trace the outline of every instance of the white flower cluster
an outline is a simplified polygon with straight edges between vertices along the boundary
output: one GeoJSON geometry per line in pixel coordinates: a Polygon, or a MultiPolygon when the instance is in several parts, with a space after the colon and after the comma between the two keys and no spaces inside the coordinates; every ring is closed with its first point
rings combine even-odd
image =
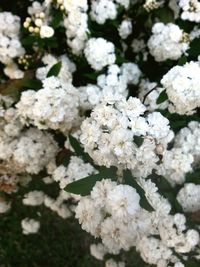
{"type": "Polygon", "coordinates": [[[180,148],[181,148],[185,155],[192,155],[194,159],[194,161],[193,165],[197,167],[199,166],[200,162],[200,123],[196,121],[191,121],[188,125],[187,127],[181,129],[179,133],[175,136],[175,147],[180,148]]]}
{"type": "Polygon", "coordinates": [[[128,9],[130,2],[129,0],[92,0],[91,3],[91,13],[90,11],[91,18],[99,24],[103,24],[109,19],[113,20],[114,19],[117,17],[118,10],[117,10],[119,6],[120,5],[128,9]]]}
{"type": "Polygon", "coordinates": [[[136,214],[139,213],[140,207],[139,202],[140,198],[135,189],[127,185],[118,185],[114,182],[108,179],[107,179],[97,182],[91,193],[91,197],[87,197],[81,198],[75,211],[76,215],[83,229],[90,233],[96,237],[101,237],[103,243],[110,253],[118,254],[121,248],[128,250],[134,243],[136,233],[131,232],[131,225],[136,223],[132,220],[136,214]]]}
{"type": "Polygon", "coordinates": [[[25,171],[29,173],[36,174],[43,169],[52,158],[54,158],[58,150],[57,145],[53,138],[49,133],[45,133],[39,130],[34,128],[29,129],[24,131],[17,137],[11,139],[11,138],[5,135],[1,136],[0,145],[0,159],[5,161],[6,163],[11,165],[15,170],[21,172],[25,171]]]}
{"type": "Polygon", "coordinates": [[[29,6],[28,11],[30,17],[27,17],[23,25],[30,33],[35,34],[39,34],[41,38],[49,38],[53,36],[54,34],[54,30],[52,27],[48,26],[50,19],[49,13],[50,7],[50,6],[45,4],[45,2],[41,3],[37,1],[33,1],[32,6],[29,6]]]}
{"type": "Polygon", "coordinates": [[[105,66],[110,65],[114,63],[116,59],[115,52],[115,48],[113,44],[114,43],[109,42],[103,38],[90,38],[86,45],[84,52],[86,59],[93,69],[99,71],[105,67],[105,66]]]}
{"type": "Polygon", "coordinates": [[[157,169],[158,174],[162,175],[166,178],[173,184],[180,184],[184,182],[185,180],[185,174],[192,171],[193,156],[189,153],[185,153],[182,149],[183,148],[172,148],[174,149],[164,151],[163,156],[161,163],[161,164],[156,167],[157,169]]]}
{"type": "Polygon", "coordinates": [[[145,9],[149,12],[160,7],[162,3],[162,1],[152,0],[146,0],[144,5],[143,5],[145,9]]]}
{"type": "Polygon", "coordinates": [[[166,90],[167,95],[170,102],[169,107],[169,111],[173,113],[174,112],[181,114],[186,114],[188,115],[194,113],[196,108],[200,106],[200,92],[199,88],[200,74],[200,66],[198,62],[192,62],[187,63],[183,66],[176,66],[169,70],[163,77],[161,81],[162,85],[166,90]]]}
{"type": "Polygon", "coordinates": [[[25,51],[21,44],[20,39],[20,17],[16,16],[9,12],[0,12],[0,62],[6,65],[7,65],[7,67],[4,71],[6,75],[12,79],[18,78],[22,78],[23,76],[23,72],[19,70],[17,66],[13,61],[13,59],[14,59],[23,55],[24,55],[25,51]]]}
{"type": "Polygon", "coordinates": [[[141,77],[141,72],[137,64],[133,63],[123,63],[120,68],[118,65],[114,64],[108,67],[107,74],[102,74],[97,77],[97,85],[89,84],[85,86],[78,88],[80,97],[80,104],[81,108],[85,110],[90,109],[94,107],[101,102],[104,98],[108,98],[114,94],[122,95],[126,97],[128,94],[128,85],[137,85],[139,81],[140,75],[141,77]]]}
{"type": "Polygon", "coordinates": [[[169,121],[158,112],[154,112],[146,116],[143,115],[146,110],[145,106],[141,103],[139,99],[131,97],[126,101],[124,98],[120,97],[120,98],[97,105],[92,112],[90,118],[86,118],[81,125],[81,131],[80,140],[83,145],[85,150],[98,165],[112,166],[120,166],[124,168],[128,168],[134,171],[134,175],[142,176],[146,177],[156,165],[156,163],[159,159],[157,155],[162,154],[167,144],[173,137],[173,133],[169,128],[169,121]],[[136,140],[139,138],[142,144],[138,145],[136,140]]]}
{"type": "Polygon", "coordinates": [[[61,68],[58,77],[64,83],[71,83],[72,81],[72,75],[76,68],[75,64],[65,55],[63,55],[58,58],[50,54],[46,54],[42,59],[43,64],[46,66],[38,68],[36,72],[36,77],[41,80],[43,80],[46,78],[49,71],[53,66],[59,62],[61,62],[61,68]]]}
{"type": "Polygon", "coordinates": [[[5,175],[9,175],[14,178],[18,174],[26,172],[33,174],[35,174],[42,170],[48,163],[53,158],[56,156],[58,149],[57,143],[56,143],[51,134],[43,132],[35,128],[23,129],[23,125],[21,124],[17,114],[16,109],[9,107],[13,102],[8,98],[2,98],[1,101],[2,108],[1,109],[0,141],[0,158],[2,161],[1,166],[1,174],[5,175]]]}
{"type": "Polygon", "coordinates": [[[176,24],[170,23],[166,24],[166,25],[160,22],[155,24],[154,25],[152,29],[152,35],[148,41],[148,47],[152,56],[156,59],[155,60],[159,62],[167,60],[167,59],[176,60],[181,57],[182,53],[183,55],[189,47],[189,39],[186,38],[183,31],[176,24]]]}
{"type": "Polygon", "coordinates": [[[53,76],[43,80],[43,88],[38,91],[28,90],[22,93],[20,101],[16,105],[18,113],[22,122],[28,125],[32,124],[40,129],[49,129],[59,130],[65,133],[71,130],[74,125],[76,125],[79,112],[78,109],[79,99],[77,90],[73,87],[71,83],[64,83],[58,78],[53,76]]]}
{"type": "Polygon", "coordinates": [[[200,2],[197,0],[179,0],[179,5],[182,10],[181,18],[184,20],[188,20],[194,22],[200,22],[200,2]]]}
{"type": "Polygon", "coordinates": [[[194,249],[199,241],[199,235],[197,231],[193,230],[186,230],[186,218],[181,214],[169,215],[170,207],[169,203],[157,193],[157,189],[154,184],[150,181],[141,180],[141,184],[145,192],[148,199],[154,208],[155,212],[149,212],[141,208],[139,203],[140,197],[134,188],[127,185],[118,184],[108,179],[103,179],[94,186],[90,196],[81,198],[75,211],[76,216],[81,224],[83,229],[95,236],[101,238],[103,245],[100,244],[91,246],[91,253],[99,259],[102,259],[106,253],[118,254],[121,249],[127,250],[134,245],[144,260],[148,263],[166,267],[169,262],[176,263],[180,261],[173,255],[172,248],[178,253],[186,253],[194,249]],[[157,234],[160,238],[156,238],[157,234]]]}
{"type": "Polygon", "coordinates": [[[34,234],[38,232],[40,227],[40,223],[37,221],[33,219],[27,218],[26,218],[22,220],[21,223],[22,228],[23,232],[23,234],[27,235],[32,234],[34,234]]]}
{"type": "Polygon", "coordinates": [[[66,29],[67,43],[70,48],[71,48],[73,53],[77,55],[80,55],[83,50],[85,46],[85,42],[87,41],[88,37],[89,30],[88,27],[88,14],[87,16],[88,5],[87,0],[75,1],[69,0],[71,1],[65,0],[63,0],[63,5],[67,15],[64,20],[64,26],[66,29]]]}
{"type": "Polygon", "coordinates": [[[180,203],[185,213],[186,212],[195,212],[200,210],[200,185],[198,185],[191,183],[186,183],[183,188],[182,187],[177,196],[177,198],[178,202],[180,203]]]}

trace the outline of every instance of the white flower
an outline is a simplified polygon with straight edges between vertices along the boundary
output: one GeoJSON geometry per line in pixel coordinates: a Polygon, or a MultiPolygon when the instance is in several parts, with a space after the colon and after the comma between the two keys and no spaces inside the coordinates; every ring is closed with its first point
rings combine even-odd
{"type": "Polygon", "coordinates": [[[169,100],[172,104],[169,108],[170,112],[175,112],[181,114],[186,114],[188,115],[193,113],[196,108],[200,106],[200,88],[199,84],[200,78],[200,67],[198,62],[194,62],[190,61],[192,62],[187,63],[183,66],[176,66],[169,70],[167,74],[165,74],[161,81],[162,84],[166,90],[169,100]]]}
{"type": "Polygon", "coordinates": [[[95,204],[96,205],[101,207],[105,206],[107,202],[107,198],[109,193],[112,189],[114,189],[117,184],[109,179],[103,179],[100,181],[96,182],[96,183],[91,192],[91,198],[94,200],[95,204]]]}
{"type": "Polygon", "coordinates": [[[23,232],[24,235],[25,233],[25,235],[37,233],[40,227],[40,223],[37,221],[33,219],[26,218],[22,220],[21,223],[22,228],[23,232]]]}
{"type": "Polygon", "coordinates": [[[88,62],[94,70],[98,70],[98,71],[105,67],[105,66],[110,65],[114,63],[116,58],[114,51],[115,48],[113,43],[109,42],[102,38],[91,38],[86,44],[86,46],[84,52],[86,58],[88,62]]]}
{"type": "Polygon", "coordinates": [[[36,191],[32,191],[26,194],[25,195],[23,200],[22,201],[24,205],[35,206],[41,205],[43,203],[45,195],[44,194],[42,191],[40,191],[34,190],[36,191]]]}
{"type": "Polygon", "coordinates": [[[132,32],[132,24],[130,20],[123,20],[121,24],[120,24],[118,29],[120,37],[123,39],[126,39],[132,32]]]}
{"type": "Polygon", "coordinates": [[[92,199],[88,198],[84,197],[86,198],[81,198],[75,210],[75,216],[79,221],[79,222],[84,230],[90,233],[95,236],[99,236],[100,226],[100,225],[103,220],[103,215],[101,209],[96,207],[92,199]]]}
{"type": "Polygon", "coordinates": [[[92,256],[99,260],[103,260],[104,256],[107,252],[107,250],[103,244],[99,243],[98,244],[94,244],[90,245],[90,252],[92,256]]]}
{"type": "Polygon", "coordinates": [[[49,26],[43,25],[42,27],[41,25],[40,32],[40,37],[43,38],[49,38],[53,36],[54,34],[54,29],[53,28],[49,26]]]}
{"type": "Polygon", "coordinates": [[[181,188],[177,196],[177,199],[180,204],[185,212],[195,212],[199,210],[200,210],[200,185],[196,185],[191,183],[186,183],[183,188],[181,188]]]}
{"type": "Polygon", "coordinates": [[[139,201],[140,201],[140,197],[134,188],[128,185],[118,185],[108,192],[107,201],[106,203],[108,211],[112,214],[112,216],[117,218],[121,220],[128,218],[132,216],[138,212],[140,208],[139,201]]]}
{"type": "Polygon", "coordinates": [[[152,29],[153,34],[150,38],[147,44],[151,54],[154,56],[155,60],[159,62],[167,60],[167,59],[176,60],[181,57],[182,53],[183,55],[189,47],[188,43],[183,41],[183,30],[182,30],[176,25],[172,23],[164,24],[160,22],[155,24],[154,25],[152,29]]]}

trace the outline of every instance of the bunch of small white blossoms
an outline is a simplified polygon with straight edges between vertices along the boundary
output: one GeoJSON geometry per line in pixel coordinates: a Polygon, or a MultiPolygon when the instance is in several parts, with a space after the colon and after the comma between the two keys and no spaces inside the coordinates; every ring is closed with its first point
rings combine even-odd
{"type": "Polygon", "coordinates": [[[76,69],[76,65],[65,55],[62,55],[58,58],[50,54],[45,54],[47,55],[43,56],[42,61],[45,66],[38,68],[36,72],[36,76],[39,80],[43,80],[46,78],[49,71],[53,66],[59,62],[61,63],[61,68],[59,73],[58,78],[64,82],[69,83],[73,82],[72,81],[72,77],[73,73],[76,69]]]}
{"type": "Polygon", "coordinates": [[[186,52],[189,47],[189,36],[180,29],[178,25],[171,23],[166,24],[159,22],[153,25],[152,32],[153,33],[149,40],[147,44],[150,51],[150,54],[154,57],[156,61],[160,62],[164,61],[168,59],[175,60],[179,59],[182,55],[186,53],[186,52]]]}
{"type": "Polygon", "coordinates": [[[173,113],[184,114],[189,115],[195,113],[195,109],[200,106],[200,92],[199,88],[200,88],[199,84],[200,80],[200,67],[199,62],[194,62],[192,61],[187,63],[183,66],[176,66],[169,70],[162,78],[161,83],[166,90],[169,102],[169,111],[173,113]]]}
{"type": "MultiPolygon", "coordinates": [[[[72,198],[70,194],[62,190],[59,193],[56,199],[55,199],[51,197],[46,193],[42,191],[34,190],[35,191],[30,191],[23,196],[22,203],[26,206],[34,206],[34,207],[42,205],[57,213],[57,215],[64,219],[66,219],[72,216],[72,213],[73,207],[71,208],[66,201],[72,198]]],[[[46,176],[43,182],[46,183],[47,178],[46,176]]],[[[52,184],[53,180],[52,180],[51,180],[47,182],[52,184]]]]}
{"type": "Polygon", "coordinates": [[[189,154],[193,156],[194,160],[193,165],[194,167],[198,168],[200,163],[200,123],[196,121],[191,121],[188,125],[187,127],[183,128],[179,131],[175,137],[174,144],[175,147],[177,148],[181,148],[184,153],[189,155],[189,154]]]}
{"type": "Polygon", "coordinates": [[[60,79],[56,77],[52,76],[43,80],[43,88],[37,91],[31,90],[27,90],[22,93],[20,100],[16,105],[18,114],[22,122],[27,125],[33,125],[41,129],[48,129],[59,130],[66,134],[73,128],[71,127],[76,127],[80,122],[78,106],[79,104],[79,98],[77,89],[73,87],[71,83],[65,83],[60,79]]]}
{"type": "Polygon", "coordinates": [[[131,186],[114,182],[109,179],[103,179],[95,184],[89,196],[81,198],[75,211],[76,215],[83,229],[95,236],[102,238],[103,247],[100,245],[100,251],[92,249],[94,254],[101,260],[106,253],[119,254],[121,249],[128,250],[134,245],[143,259],[150,264],[166,267],[170,262],[176,265],[179,261],[175,254],[173,256],[173,250],[177,253],[187,253],[195,248],[199,242],[199,236],[198,231],[186,228],[186,219],[184,215],[178,213],[174,215],[169,214],[171,208],[169,202],[158,193],[155,184],[149,180],[139,179],[138,181],[145,191],[145,195],[155,211],[149,212],[140,206],[140,197],[136,190],[131,186]]]}
{"type": "Polygon", "coordinates": [[[66,13],[66,15],[64,19],[64,26],[66,29],[67,45],[72,49],[72,53],[77,54],[75,55],[80,55],[85,47],[85,44],[88,38],[89,31],[88,26],[88,13],[87,15],[88,7],[88,2],[87,0],[77,1],[73,1],[63,0],[62,3],[64,9],[66,13]]]}
{"type": "Polygon", "coordinates": [[[184,20],[188,20],[194,22],[200,22],[200,2],[197,0],[179,0],[178,3],[181,9],[182,9],[181,18],[184,20]]]}
{"type": "Polygon", "coordinates": [[[168,144],[172,139],[174,134],[170,129],[168,120],[158,112],[154,112],[144,115],[146,109],[139,99],[131,97],[127,100],[121,96],[111,97],[95,107],[92,112],[90,117],[84,120],[81,126],[81,131],[80,140],[83,145],[85,150],[98,165],[113,166],[117,166],[130,169],[134,171],[134,175],[138,177],[145,177],[151,173],[159,160],[159,155],[162,155],[168,144]]]}
{"type": "Polygon", "coordinates": [[[129,63],[123,63],[120,67],[115,64],[109,66],[106,74],[102,74],[97,77],[97,85],[91,84],[86,85],[88,86],[83,86],[78,88],[79,92],[80,100],[80,106],[83,110],[87,110],[91,109],[101,102],[105,97],[114,94],[119,94],[127,98],[128,92],[128,85],[137,85],[141,76],[141,72],[137,64],[131,62],[129,63]]]}
{"type": "Polygon", "coordinates": [[[4,71],[7,76],[12,79],[18,78],[22,78],[23,76],[23,72],[19,70],[17,66],[14,62],[13,60],[18,57],[24,55],[25,51],[21,44],[20,39],[20,17],[16,16],[9,12],[0,12],[0,62],[6,65],[6,67],[4,71]]]}
{"type": "Polygon", "coordinates": [[[103,38],[90,38],[86,44],[86,46],[84,52],[86,58],[88,62],[94,70],[98,70],[99,71],[105,67],[105,66],[110,65],[114,63],[116,59],[115,52],[115,48],[114,44],[110,42],[103,38]]]}
{"type": "Polygon", "coordinates": [[[48,6],[44,1],[41,5],[41,3],[37,1],[34,1],[31,6],[28,7],[28,12],[30,16],[29,18],[28,16],[23,24],[24,28],[25,28],[32,34],[40,35],[41,38],[49,38],[53,36],[54,34],[54,29],[48,25],[51,19],[50,15],[49,14],[50,7],[49,3],[48,6]]]}
{"type": "Polygon", "coordinates": [[[90,13],[92,20],[96,21],[99,24],[103,24],[109,19],[115,19],[117,16],[118,12],[118,8],[120,5],[127,9],[129,7],[130,1],[128,0],[92,0],[91,3],[91,11],[90,13]]]}

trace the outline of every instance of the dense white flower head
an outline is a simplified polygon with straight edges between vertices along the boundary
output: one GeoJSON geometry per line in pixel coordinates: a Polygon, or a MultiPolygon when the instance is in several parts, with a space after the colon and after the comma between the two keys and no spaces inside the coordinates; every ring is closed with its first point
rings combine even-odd
{"type": "Polygon", "coordinates": [[[176,60],[181,57],[181,55],[185,53],[189,46],[188,42],[184,41],[184,32],[176,25],[172,23],[164,24],[160,22],[153,25],[152,32],[153,33],[148,42],[148,47],[152,56],[156,59],[155,60],[159,62],[167,60],[167,59],[176,60]]]}
{"type": "Polygon", "coordinates": [[[98,23],[100,24],[104,24],[107,19],[115,19],[117,15],[117,5],[112,1],[114,0],[93,0],[91,4],[91,12],[90,14],[92,19],[98,23]]]}
{"type": "Polygon", "coordinates": [[[103,215],[102,210],[98,207],[95,206],[92,199],[88,197],[89,198],[85,197],[80,200],[75,210],[76,217],[81,225],[83,230],[84,230],[90,233],[95,236],[99,236],[100,228],[100,224],[102,223],[103,219],[103,215]]]}
{"type": "Polygon", "coordinates": [[[122,220],[137,213],[140,207],[139,203],[140,197],[136,191],[135,189],[128,185],[118,185],[111,190],[110,190],[107,196],[107,209],[110,214],[115,218],[115,217],[120,220],[122,220]]]}
{"type": "Polygon", "coordinates": [[[198,185],[191,183],[187,183],[182,187],[177,196],[177,200],[178,200],[182,207],[185,212],[195,212],[199,210],[200,210],[200,185],[198,185]]]}
{"type": "Polygon", "coordinates": [[[192,62],[187,63],[183,66],[176,66],[169,70],[163,77],[161,81],[162,84],[166,90],[167,95],[170,102],[169,109],[170,112],[175,112],[181,114],[190,114],[194,113],[196,108],[200,106],[200,92],[199,88],[200,88],[199,84],[200,78],[200,66],[198,62],[192,62]]]}
{"type": "Polygon", "coordinates": [[[15,140],[11,143],[13,151],[10,156],[15,163],[25,169],[29,173],[39,173],[47,164],[52,158],[54,158],[58,150],[57,145],[52,136],[48,133],[46,133],[34,128],[30,128],[21,134],[19,138],[15,140]]]}
{"type": "Polygon", "coordinates": [[[23,234],[27,235],[29,234],[33,234],[37,233],[40,227],[40,223],[37,221],[33,219],[27,218],[26,218],[22,220],[21,223],[22,228],[23,232],[23,234]]]}
{"type": "Polygon", "coordinates": [[[81,133],[80,138],[85,150],[93,159],[98,165],[112,166],[122,166],[134,170],[135,174],[145,176],[150,174],[155,165],[158,160],[158,155],[155,149],[159,146],[162,146],[163,150],[165,149],[167,144],[172,138],[173,134],[168,125],[169,121],[159,113],[157,112],[152,113],[144,117],[145,107],[137,98],[130,97],[127,101],[122,97],[117,100],[108,100],[96,106],[91,114],[91,117],[84,120],[81,126],[81,133]],[[134,136],[138,137],[141,141],[140,146],[134,140],[134,136]]]}
{"type": "Polygon", "coordinates": [[[173,184],[180,184],[184,182],[185,180],[185,174],[188,172],[192,171],[193,156],[189,153],[185,153],[181,148],[172,148],[174,149],[164,151],[162,160],[160,165],[157,166],[157,170],[158,174],[162,175],[166,178],[173,184]]]}
{"type": "Polygon", "coordinates": [[[58,78],[53,76],[43,80],[43,88],[37,91],[29,90],[22,93],[20,101],[16,105],[18,113],[22,121],[27,124],[32,124],[36,126],[40,129],[49,129],[59,130],[65,133],[70,130],[77,123],[78,113],[78,103],[79,99],[77,90],[69,83],[64,83],[58,78]]]}
{"type": "Polygon", "coordinates": [[[90,38],[86,45],[84,52],[86,58],[88,62],[94,70],[98,70],[98,71],[105,67],[105,66],[110,65],[114,63],[116,58],[115,53],[115,49],[114,44],[108,41],[103,38],[90,38]]]}
{"type": "Polygon", "coordinates": [[[179,5],[182,10],[181,17],[184,20],[188,20],[194,22],[200,22],[200,2],[197,0],[179,0],[179,5]]]}
{"type": "Polygon", "coordinates": [[[181,129],[175,137],[175,147],[180,148],[184,151],[184,154],[190,154],[192,155],[194,159],[194,163],[193,165],[198,167],[200,162],[200,123],[196,121],[191,121],[188,125],[187,127],[181,129]]]}
{"type": "Polygon", "coordinates": [[[132,32],[132,24],[130,20],[126,19],[127,20],[123,20],[121,24],[120,24],[118,29],[120,37],[123,39],[126,39],[132,32]]]}
{"type": "Polygon", "coordinates": [[[88,27],[88,14],[87,16],[88,5],[87,0],[76,1],[72,1],[64,0],[63,5],[65,9],[67,15],[64,19],[64,26],[66,29],[67,43],[70,48],[71,48],[73,53],[77,55],[80,55],[83,50],[85,46],[85,42],[87,41],[88,37],[89,30],[88,27]]]}
{"type": "Polygon", "coordinates": [[[78,88],[79,92],[80,100],[80,109],[87,110],[91,109],[104,100],[109,98],[115,95],[127,97],[128,93],[128,85],[137,85],[141,76],[141,72],[137,64],[131,62],[129,63],[123,63],[120,67],[115,64],[109,66],[106,74],[102,74],[97,77],[97,85],[91,84],[86,85],[88,86],[83,86],[78,88]]]}
{"type": "Polygon", "coordinates": [[[4,64],[8,64],[12,63],[12,59],[13,59],[20,56],[24,54],[25,51],[21,44],[20,39],[19,41],[20,21],[20,17],[16,16],[9,12],[0,12],[0,61],[4,64]]]}

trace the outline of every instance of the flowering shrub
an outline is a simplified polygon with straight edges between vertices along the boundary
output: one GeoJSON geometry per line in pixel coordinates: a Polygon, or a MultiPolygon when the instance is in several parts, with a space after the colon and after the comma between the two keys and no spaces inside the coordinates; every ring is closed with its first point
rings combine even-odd
{"type": "MultiPolygon", "coordinates": [[[[168,267],[199,267],[200,261],[200,126],[200,12],[200,1],[194,0],[87,0],[43,0],[39,1],[22,1],[20,6],[7,7],[6,3],[0,3],[0,80],[0,213],[12,212],[13,201],[18,201],[36,211],[33,207],[44,206],[63,219],[73,218],[79,222],[81,228],[95,238],[90,247],[91,254],[97,259],[103,261],[105,267],[126,267],[126,252],[135,250],[147,266],[168,267]],[[49,187],[55,188],[56,196],[49,193],[49,187]],[[37,185],[33,190],[32,184],[37,185]]],[[[21,223],[21,234],[28,235],[40,232],[40,217],[37,212],[32,218],[25,216],[21,223]]]]}

